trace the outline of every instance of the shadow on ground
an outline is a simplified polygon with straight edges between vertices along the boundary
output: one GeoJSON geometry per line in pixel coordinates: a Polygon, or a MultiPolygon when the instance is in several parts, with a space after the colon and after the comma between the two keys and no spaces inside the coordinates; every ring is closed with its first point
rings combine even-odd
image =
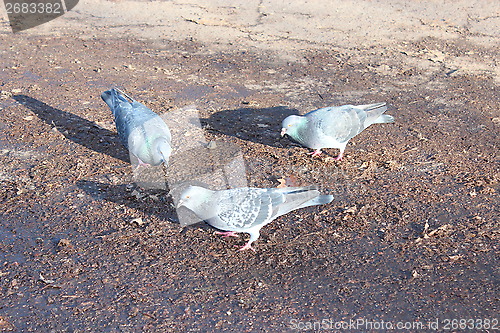
{"type": "Polygon", "coordinates": [[[17,95],[12,97],[18,102],[24,105],[32,111],[43,121],[50,126],[55,127],[68,139],[87,148],[100,153],[105,154],[123,161],[129,163],[129,158],[126,149],[120,144],[116,133],[100,127],[97,127],[95,123],[68,112],[55,108],[41,101],[25,95],[17,95]]]}
{"type": "Polygon", "coordinates": [[[88,195],[95,200],[105,200],[111,202],[144,212],[147,216],[156,216],[163,220],[178,222],[177,216],[173,207],[173,202],[171,197],[167,195],[168,191],[160,190],[143,190],[133,185],[129,184],[114,185],[88,180],[79,180],[76,185],[88,195]]]}
{"type": "Polygon", "coordinates": [[[275,147],[283,147],[280,135],[282,120],[290,115],[298,114],[298,110],[294,109],[290,109],[284,106],[267,108],[244,108],[223,110],[215,113],[208,118],[201,120],[207,130],[212,130],[226,135],[235,137],[244,140],[275,147]]]}

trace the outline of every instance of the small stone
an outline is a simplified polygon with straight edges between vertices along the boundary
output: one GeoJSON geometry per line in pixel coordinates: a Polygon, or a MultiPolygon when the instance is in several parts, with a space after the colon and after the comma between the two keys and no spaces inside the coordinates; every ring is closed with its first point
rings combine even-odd
{"type": "Polygon", "coordinates": [[[352,214],[356,212],[357,208],[356,206],[351,206],[353,207],[350,207],[344,210],[344,213],[350,213],[352,214]]]}
{"type": "Polygon", "coordinates": [[[54,280],[46,279],[40,272],[39,276],[39,280],[47,284],[51,284],[55,282],[54,280]]]}
{"type": "Polygon", "coordinates": [[[141,193],[137,190],[133,190],[131,194],[136,197],[137,200],[139,200],[143,198],[144,198],[145,195],[141,193]]]}
{"type": "Polygon", "coordinates": [[[130,224],[138,224],[136,225],[141,226],[145,223],[142,218],[136,218],[132,220],[131,219],[130,224]]]}
{"type": "Polygon", "coordinates": [[[12,96],[12,93],[8,91],[1,91],[0,94],[2,98],[8,98],[12,96]]]}
{"type": "Polygon", "coordinates": [[[70,240],[66,239],[63,239],[59,240],[59,241],[57,245],[61,247],[66,247],[71,245],[71,244],[70,240]]]}
{"type": "Polygon", "coordinates": [[[0,317],[0,331],[14,331],[16,328],[13,324],[8,321],[5,317],[1,316],[0,317]]]}
{"type": "Polygon", "coordinates": [[[130,317],[134,317],[138,315],[139,311],[140,310],[136,307],[132,307],[129,314],[130,317]]]}

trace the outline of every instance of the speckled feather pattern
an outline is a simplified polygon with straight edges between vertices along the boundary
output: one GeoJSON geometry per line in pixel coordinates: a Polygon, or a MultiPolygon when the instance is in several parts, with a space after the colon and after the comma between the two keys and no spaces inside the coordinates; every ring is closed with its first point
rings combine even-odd
{"type": "Polygon", "coordinates": [[[283,131],[293,139],[304,146],[317,150],[324,148],[336,148],[340,149],[342,153],[349,140],[356,136],[369,126],[375,123],[386,123],[394,121],[393,117],[388,115],[382,115],[387,109],[384,102],[375,104],[354,106],[355,105],[347,105],[336,107],[328,107],[315,110],[308,113],[303,116],[289,116],[282,123],[283,131]]]}
{"type": "MultiPolygon", "coordinates": [[[[225,230],[244,230],[252,227],[256,225],[264,225],[269,222],[272,215],[272,197],[273,193],[265,189],[253,189],[239,188],[233,190],[217,192],[214,198],[217,208],[217,218],[213,222],[215,227],[220,227],[225,230]]],[[[274,200],[274,204],[279,204],[283,199],[280,196],[274,200]]]]}

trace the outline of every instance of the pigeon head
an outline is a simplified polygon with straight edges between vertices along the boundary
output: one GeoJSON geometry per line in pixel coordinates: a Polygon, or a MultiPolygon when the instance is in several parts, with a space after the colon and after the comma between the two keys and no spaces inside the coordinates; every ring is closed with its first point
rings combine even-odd
{"type": "Polygon", "coordinates": [[[156,139],[153,145],[153,163],[154,161],[153,165],[158,165],[162,163],[166,165],[168,165],[169,158],[172,152],[172,149],[169,143],[166,138],[159,138],[157,139],[156,139]]]}
{"type": "Polygon", "coordinates": [[[210,199],[213,193],[214,192],[210,190],[199,186],[190,186],[183,191],[177,204],[177,208],[183,206],[195,212],[204,206],[210,199]]]}
{"type": "Polygon", "coordinates": [[[289,116],[283,120],[282,125],[281,136],[283,136],[287,134],[292,137],[294,137],[297,132],[297,130],[301,127],[305,120],[305,118],[301,116],[294,115],[290,115],[292,116],[289,116]]]}

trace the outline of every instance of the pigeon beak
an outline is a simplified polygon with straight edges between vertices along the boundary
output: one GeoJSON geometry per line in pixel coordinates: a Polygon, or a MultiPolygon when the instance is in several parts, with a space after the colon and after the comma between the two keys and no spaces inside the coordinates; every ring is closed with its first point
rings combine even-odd
{"type": "Polygon", "coordinates": [[[184,205],[184,201],[181,199],[182,200],[178,200],[180,201],[178,202],[176,207],[177,209],[184,205]]]}
{"type": "Polygon", "coordinates": [[[286,128],[282,128],[281,133],[281,137],[283,137],[286,133],[286,128]]]}

